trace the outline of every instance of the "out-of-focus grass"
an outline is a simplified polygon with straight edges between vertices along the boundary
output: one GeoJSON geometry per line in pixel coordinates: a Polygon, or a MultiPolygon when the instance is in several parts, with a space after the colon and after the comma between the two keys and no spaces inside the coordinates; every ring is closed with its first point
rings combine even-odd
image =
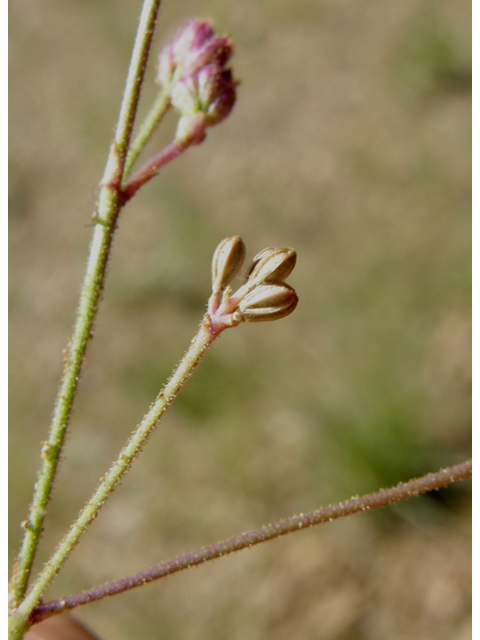
{"type": "MultiPolygon", "coordinates": [[[[210,132],[207,141],[166,169],[123,211],[111,261],[107,285],[76,407],[39,559],[45,559],[187,346],[202,315],[208,292],[211,254],[221,237],[239,233],[252,256],[264,246],[294,246],[299,260],[291,279],[301,300],[293,316],[273,324],[243,326],[224,335],[199,368],[120,489],[70,559],[49,595],[60,596],[130,573],[180,553],[282,517],[391,484],[465,459],[470,450],[470,103],[470,3],[368,0],[357,2],[168,2],[162,7],[155,52],[187,17],[210,16],[238,42],[233,64],[240,81],[238,103],[229,119],[210,132]]],[[[38,463],[39,442],[45,438],[90,237],[89,216],[117,112],[140,3],[123,1],[31,3],[21,0],[11,6],[11,546],[16,549],[38,463]]],[[[467,483],[430,497],[293,536],[78,612],[103,638],[195,638],[450,639],[469,638],[469,520],[467,483]]],[[[166,142],[174,124],[171,118],[148,150],[166,142]]],[[[151,70],[141,113],[155,92],[151,70]]]]}

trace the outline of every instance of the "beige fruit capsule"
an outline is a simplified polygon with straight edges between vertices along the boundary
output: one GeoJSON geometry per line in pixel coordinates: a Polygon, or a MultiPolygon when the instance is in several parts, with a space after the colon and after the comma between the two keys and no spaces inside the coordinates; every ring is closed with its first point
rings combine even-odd
{"type": "Polygon", "coordinates": [[[289,276],[296,264],[296,253],[294,249],[288,248],[267,248],[256,255],[254,259],[247,278],[252,282],[255,281],[269,283],[281,283],[289,276]]]}
{"type": "Polygon", "coordinates": [[[243,320],[249,322],[268,321],[282,318],[290,314],[295,308],[298,302],[298,298],[293,288],[285,284],[258,284],[254,289],[243,298],[239,304],[238,310],[234,315],[234,320],[243,320]]]}
{"type": "Polygon", "coordinates": [[[215,250],[212,261],[212,289],[215,294],[222,291],[232,280],[239,271],[245,259],[246,249],[244,244],[240,236],[232,236],[221,241],[215,250]]]}

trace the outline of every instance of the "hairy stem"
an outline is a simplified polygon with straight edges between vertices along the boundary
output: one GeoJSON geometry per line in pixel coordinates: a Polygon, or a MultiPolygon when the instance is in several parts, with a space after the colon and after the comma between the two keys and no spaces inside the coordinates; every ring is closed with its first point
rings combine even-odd
{"type": "Polygon", "coordinates": [[[278,537],[313,526],[358,513],[386,506],[448,485],[472,477],[472,461],[467,461],[462,464],[433,473],[376,493],[353,499],[306,514],[292,517],[264,527],[256,531],[252,531],[163,563],[137,574],[71,596],[64,599],[43,603],[34,609],[31,619],[33,624],[50,616],[124,592],[183,570],[278,537]]]}
{"type": "MultiPolygon", "coordinates": [[[[20,603],[26,591],[48,504],[83,363],[105,277],[106,266],[118,215],[123,202],[120,196],[120,190],[126,155],[130,139],[159,6],[161,0],[145,0],[143,6],[115,134],[110,150],[101,184],[95,217],[95,225],[86,272],[81,292],[73,334],[66,353],[63,375],[55,406],[48,439],[42,450],[43,463],[35,486],[28,519],[24,525],[25,532],[12,580],[11,597],[13,608],[20,603]]],[[[17,634],[10,637],[22,637],[17,634]]]]}
{"type": "Polygon", "coordinates": [[[125,163],[123,176],[123,180],[127,179],[132,167],[141,151],[144,147],[170,107],[170,99],[168,91],[160,91],[151,109],[141,127],[140,130],[130,146],[125,163]]]}
{"type": "Polygon", "coordinates": [[[206,315],[200,326],[199,331],[172,376],[157,397],[154,403],[134,432],[86,505],[43,569],[17,610],[17,614],[28,617],[38,602],[42,594],[63,564],[83,533],[96,517],[108,498],[146,442],[161,417],[198,364],[201,358],[221,331],[212,329],[210,318],[206,315]]]}

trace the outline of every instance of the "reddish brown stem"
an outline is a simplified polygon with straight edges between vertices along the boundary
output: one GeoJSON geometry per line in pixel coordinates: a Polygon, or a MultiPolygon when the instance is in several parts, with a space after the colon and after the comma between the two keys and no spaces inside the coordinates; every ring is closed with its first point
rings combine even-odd
{"type": "Polygon", "coordinates": [[[33,624],[56,614],[126,591],[191,567],[284,535],[296,531],[361,512],[386,506],[448,485],[472,477],[472,461],[470,460],[458,465],[400,484],[393,488],[381,490],[376,493],[353,499],[306,514],[296,516],[265,526],[258,530],[242,534],[230,539],[162,563],[143,572],[58,600],[42,603],[34,609],[30,619],[33,624]]]}
{"type": "Polygon", "coordinates": [[[188,148],[189,144],[181,140],[175,140],[151,159],[137,171],[134,174],[127,182],[121,191],[122,197],[122,202],[124,203],[131,199],[137,190],[158,174],[163,167],[180,155],[188,148]]]}

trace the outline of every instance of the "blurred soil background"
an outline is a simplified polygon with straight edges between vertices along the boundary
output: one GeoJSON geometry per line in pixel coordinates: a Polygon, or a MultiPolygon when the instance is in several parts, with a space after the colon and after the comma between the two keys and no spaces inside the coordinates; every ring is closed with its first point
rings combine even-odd
{"type": "MultiPolygon", "coordinates": [[[[57,598],[129,574],[164,560],[286,516],[310,510],[460,462],[470,455],[471,350],[471,84],[470,2],[441,0],[241,0],[164,0],[139,117],[145,114],[156,92],[154,70],[159,49],[188,17],[212,17],[220,33],[230,32],[238,44],[232,66],[240,81],[237,106],[228,120],[208,132],[207,140],[167,168],[123,210],[108,272],[108,278],[38,560],[45,560],[187,347],[209,296],[211,254],[226,235],[241,234],[251,257],[266,246],[292,246],[298,251],[298,264],[290,279],[301,300],[293,316],[273,324],[243,325],[223,336],[204,360],[127,478],[67,562],[48,595],[57,598]]],[[[40,443],[46,436],[91,235],[90,216],[114,126],[141,4],[140,0],[19,0],[11,3],[10,414],[10,553],[17,549],[39,461],[40,443]]],[[[298,638],[304,640],[467,640],[470,636],[470,482],[464,482],[431,496],[296,534],[78,611],[78,616],[105,640],[254,640],[298,638]]],[[[172,116],[147,149],[144,159],[167,143],[176,121],[172,116]]]]}

